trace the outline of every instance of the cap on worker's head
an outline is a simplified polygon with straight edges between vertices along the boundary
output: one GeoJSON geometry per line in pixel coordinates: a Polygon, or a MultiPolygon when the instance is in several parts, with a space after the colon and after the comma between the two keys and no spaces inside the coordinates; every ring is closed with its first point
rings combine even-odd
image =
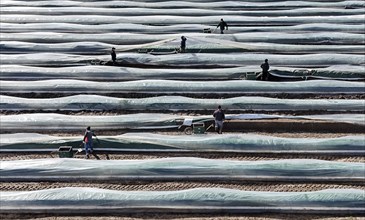
{"type": "Polygon", "coordinates": [[[184,39],[186,37],[182,36],[181,35],[181,39],[184,39]]]}
{"type": "Polygon", "coordinates": [[[112,50],[115,50],[114,46],[113,48],[112,46],[112,50]]]}
{"type": "Polygon", "coordinates": [[[87,128],[87,130],[90,130],[91,129],[89,125],[87,128]]]}
{"type": "Polygon", "coordinates": [[[268,62],[268,59],[265,59],[265,62],[268,62]]]}
{"type": "Polygon", "coordinates": [[[219,104],[218,109],[221,109],[221,106],[219,104]]]}
{"type": "Polygon", "coordinates": [[[223,18],[221,18],[221,21],[223,21],[223,18]]]}

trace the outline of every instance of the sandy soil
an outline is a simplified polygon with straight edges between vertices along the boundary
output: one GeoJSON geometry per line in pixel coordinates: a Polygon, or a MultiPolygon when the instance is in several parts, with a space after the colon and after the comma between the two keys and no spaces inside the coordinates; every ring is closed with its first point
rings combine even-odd
{"type": "Polygon", "coordinates": [[[72,182],[68,183],[60,182],[14,182],[0,183],[0,190],[5,191],[16,191],[37,190],[57,188],[68,187],[90,187],[113,190],[134,191],[144,190],[149,191],[165,191],[180,190],[204,187],[209,188],[222,188],[237,189],[247,191],[260,191],[283,192],[299,192],[314,191],[328,189],[339,189],[352,188],[365,190],[365,183],[346,183],[342,184],[334,183],[294,183],[260,182],[255,183],[241,182],[219,182],[215,183],[205,182],[184,182],[179,181],[175,182],[156,182],[150,183],[142,182],[126,184],[116,183],[82,183],[78,182],[76,183],[72,182]]]}
{"type": "Polygon", "coordinates": [[[86,220],[121,220],[119,219],[128,220],[139,220],[143,219],[164,220],[200,220],[204,219],[215,220],[279,220],[341,220],[364,220],[365,217],[358,217],[354,216],[350,217],[332,217],[317,215],[291,215],[287,214],[259,215],[251,215],[247,216],[231,215],[212,216],[206,215],[174,215],[166,213],[167,214],[154,214],[142,213],[140,214],[130,215],[110,216],[106,215],[97,217],[93,216],[61,216],[34,215],[30,216],[14,215],[0,215],[0,219],[21,219],[44,220],[86,220]]]}
{"type": "MultiPolygon", "coordinates": [[[[344,162],[365,162],[365,156],[330,155],[302,154],[256,154],[234,153],[209,153],[203,152],[205,153],[148,153],[140,154],[136,153],[114,154],[96,154],[102,160],[139,160],[152,159],[174,157],[196,157],[210,159],[239,160],[242,161],[276,160],[285,159],[312,159],[333,161],[344,162]]],[[[19,160],[39,159],[52,158],[58,158],[58,155],[55,153],[51,154],[9,153],[0,154],[0,161],[19,160]]],[[[81,155],[76,155],[74,158],[85,159],[83,154],[81,155]]],[[[91,155],[89,160],[95,160],[96,158],[91,155]]]]}

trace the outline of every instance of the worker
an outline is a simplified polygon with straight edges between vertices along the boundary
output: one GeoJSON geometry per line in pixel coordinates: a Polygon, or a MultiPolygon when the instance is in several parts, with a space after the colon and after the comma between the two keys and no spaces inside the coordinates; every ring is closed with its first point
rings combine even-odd
{"type": "Polygon", "coordinates": [[[181,41],[180,52],[183,53],[185,52],[186,46],[186,40],[187,40],[185,36],[181,36],[181,41]]]}
{"type": "Polygon", "coordinates": [[[116,55],[115,48],[113,47],[111,52],[111,56],[113,63],[114,66],[116,62],[116,55]]]}
{"type": "Polygon", "coordinates": [[[262,72],[261,79],[263,81],[267,81],[269,78],[269,71],[270,65],[269,67],[268,59],[265,59],[264,63],[262,63],[260,67],[262,68],[262,72]]]}
{"type": "Polygon", "coordinates": [[[215,119],[215,130],[218,134],[222,134],[223,124],[225,119],[225,115],[222,109],[221,110],[221,106],[219,105],[217,110],[214,111],[213,116],[215,119]]]}
{"type": "Polygon", "coordinates": [[[93,141],[92,136],[96,137],[97,138],[94,132],[92,131],[91,130],[90,126],[89,125],[86,129],[85,134],[83,139],[83,143],[85,148],[86,158],[87,159],[89,158],[89,154],[93,154],[95,157],[95,154],[93,152],[93,141]]]}
{"type": "Polygon", "coordinates": [[[228,25],[227,24],[223,19],[222,17],[221,20],[217,26],[217,28],[220,27],[221,33],[222,34],[224,34],[224,32],[223,32],[226,27],[226,30],[228,30],[228,25]]]}

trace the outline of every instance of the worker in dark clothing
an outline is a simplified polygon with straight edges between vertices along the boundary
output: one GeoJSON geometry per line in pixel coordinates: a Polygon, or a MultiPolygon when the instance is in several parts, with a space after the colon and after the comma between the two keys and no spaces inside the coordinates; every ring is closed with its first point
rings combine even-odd
{"type": "Polygon", "coordinates": [[[219,105],[217,110],[213,113],[213,117],[215,118],[215,130],[216,130],[218,134],[222,134],[223,124],[225,119],[225,115],[221,108],[221,106],[219,105]]]}
{"type": "Polygon", "coordinates": [[[113,66],[116,62],[116,55],[115,48],[113,47],[111,53],[111,57],[113,62],[113,66]]]}
{"type": "Polygon", "coordinates": [[[265,62],[261,64],[262,71],[261,80],[263,81],[267,81],[269,76],[269,71],[270,65],[269,67],[268,59],[265,59],[265,62]]]}
{"type": "Polygon", "coordinates": [[[83,141],[85,149],[86,157],[87,160],[89,158],[89,154],[93,154],[97,159],[101,159],[95,154],[94,155],[93,148],[93,140],[92,138],[93,136],[97,138],[94,132],[92,132],[90,127],[87,127],[87,128],[84,135],[83,141]]]}
{"type": "Polygon", "coordinates": [[[223,32],[226,26],[226,30],[228,30],[228,25],[227,24],[223,19],[223,17],[217,26],[217,28],[220,27],[221,33],[222,34],[224,34],[224,32],[223,32]]]}
{"type": "Polygon", "coordinates": [[[185,52],[186,46],[186,39],[187,41],[186,37],[182,36],[181,37],[181,41],[180,52],[183,53],[185,52]]]}

